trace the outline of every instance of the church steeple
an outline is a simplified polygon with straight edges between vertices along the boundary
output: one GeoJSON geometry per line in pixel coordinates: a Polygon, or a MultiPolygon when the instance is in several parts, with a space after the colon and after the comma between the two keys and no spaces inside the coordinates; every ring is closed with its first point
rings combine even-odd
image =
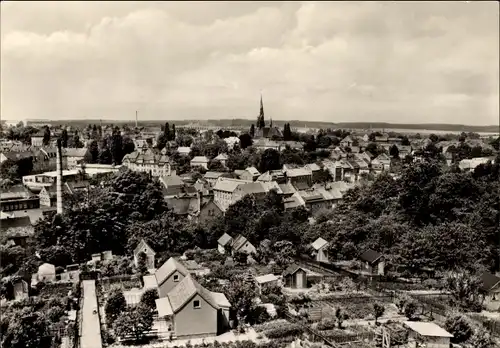
{"type": "Polygon", "coordinates": [[[260,129],[261,129],[265,127],[264,110],[262,97],[262,93],[261,92],[260,105],[260,113],[257,120],[257,128],[260,129]]]}

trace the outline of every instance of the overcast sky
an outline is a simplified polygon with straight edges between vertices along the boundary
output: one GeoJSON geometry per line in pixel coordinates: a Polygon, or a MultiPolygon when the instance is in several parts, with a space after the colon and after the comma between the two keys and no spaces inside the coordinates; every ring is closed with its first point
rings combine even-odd
{"type": "Polygon", "coordinates": [[[141,119],[257,118],[261,89],[267,119],[344,122],[457,123],[476,125],[499,124],[499,4],[495,2],[358,2],[304,3],[240,2],[1,2],[1,110],[3,119],[47,118],[52,119],[134,119],[136,109],[141,119]]]}

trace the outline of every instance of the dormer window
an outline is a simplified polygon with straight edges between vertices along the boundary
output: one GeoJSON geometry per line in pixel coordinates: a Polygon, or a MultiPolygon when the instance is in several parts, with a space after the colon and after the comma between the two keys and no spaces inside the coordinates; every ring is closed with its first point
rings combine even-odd
{"type": "Polygon", "coordinates": [[[173,279],[175,281],[173,282],[178,282],[179,280],[179,275],[174,275],[173,279]]]}
{"type": "Polygon", "coordinates": [[[193,300],[193,307],[194,309],[198,309],[201,308],[201,305],[199,300],[195,300],[194,302],[193,300]]]}

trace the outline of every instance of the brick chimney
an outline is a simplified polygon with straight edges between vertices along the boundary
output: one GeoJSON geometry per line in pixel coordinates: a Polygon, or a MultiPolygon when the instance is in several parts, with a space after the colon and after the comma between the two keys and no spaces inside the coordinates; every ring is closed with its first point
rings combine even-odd
{"type": "Polygon", "coordinates": [[[57,155],[56,160],[57,182],[57,204],[56,202],[57,210],[57,214],[62,214],[63,212],[62,190],[63,167],[62,158],[62,151],[61,138],[57,139],[57,155]]]}

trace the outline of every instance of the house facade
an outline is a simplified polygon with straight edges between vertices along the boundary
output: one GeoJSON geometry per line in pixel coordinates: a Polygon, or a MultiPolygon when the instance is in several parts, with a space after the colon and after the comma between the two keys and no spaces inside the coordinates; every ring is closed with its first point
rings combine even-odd
{"type": "Polygon", "coordinates": [[[162,294],[156,301],[159,317],[166,317],[171,319],[173,331],[176,338],[190,338],[211,336],[215,336],[224,333],[229,327],[229,311],[231,306],[224,294],[209,291],[196,282],[189,274],[174,288],[164,296],[162,294]]]}
{"type": "Polygon", "coordinates": [[[138,150],[124,156],[122,163],[129,169],[134,171],[151,173],[154,177],[164,176],[168,176],[172,174],[172,169],[169,158],[165,154],[159,153],[155,153],[152,149],[148,148],[138,150]]]}
{"type": "Polygon", "coordinates": [[[292,265],[286,269],[283,274],[284,286],[289,288],[296,289],[303,289],[307,288],[307,272],[298,265],[292,265]]]}
{"type": "Polygon", "coordinates": [[[159,296],[163,297],[167,296],[169,292],[177,286],[185,277],[189,275],[189,272],[184,265],[183,265],[178,261],[175,258],[171,257],[158,269],[156,270],[155,275],[156,281],[158,286],[159,296]]]}
{"type": "Polygon", "coordinates": [[[205,223],[214,219],[215,218],[224,214],[224,212],[221,206],[216,203],[213,199],[210,199],[209,201],[203,204],[202,205],[199,212],[198,217],[198,222],[203,223],[205,223]]]}
{"type": "Polygon", "coordinates": [[[88,149],[86,148],[66,148],[66,152],[67,166],[68,169],[73,169],[77,167],[79,165],[84,162],[84,158],[88,151],[88,149]]]}
{"type": "Polygon", "coordinates": [[[139,255],[142,251],[146,256],[146,267],[149,269],[154,269],[155,267],[155,256],[156,254],[154,250],[148,245],[144,239],[141,239],[141,240],[137,246],[134,250],[134,264],[136,268],[139,266],[139,255]]]}
{"type": "Polygon", "coordinates": [[[209,161],[207,157],[205,156],[197,156],[193,158],[190,163],[191,167],[201,167],[207,170],[208,168],[208,163],[209,161]]]}
{"type": "Polygon", "coordinates": [[[373,250],[369,249],[360,255],[359,259],[363,264],[363,270],[368,273],[374,275],[385,275],[385,257],[381,254],[373,250]]]}
{"type": "Polygon", "coordinates": [[[311,245],[311,246],[313,250],[313,255],[316,261],[321,262],[329,262],[328,252],[327,249],[329,245],[329,243],[325,240],[320,237],[314,241],[311,245]]]}

